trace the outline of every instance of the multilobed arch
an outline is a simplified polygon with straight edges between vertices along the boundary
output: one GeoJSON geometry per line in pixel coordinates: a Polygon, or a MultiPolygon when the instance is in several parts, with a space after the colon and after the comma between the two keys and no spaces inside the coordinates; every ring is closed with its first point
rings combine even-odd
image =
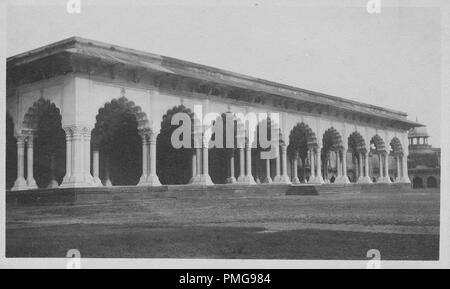
{"type": "Polygon", "coordinates": [[[351,133],[348,138],[348,146],[353,153],[365,153],[367,149],[366,143],[363,137],[358,131],[355,131],[351,133]]]}
{"type": "Polygon", "coordinates": [[[381,153],[386,152],[386,146],[384,140],[377,134],[373,136],[370,141],[371,145],[373,148],[377,153],[381,153]]]}
{"type": "Polygon", "coordinates": [[[188,108],[183,105],[178,105],[170,109],[163,115],[161,123],[161,129],[157,139],[157,174],[162,184],[187,184],[190,180],[192,176],[191,167],[193,148],[202,144],[194,144],[194,135],[195,131],[194,127],[197,123],[193,112],[188,108]],[[178,113],[183,113],[189,116],[191,124],[191,133],[188,135],[183,134],[183,138],[188,138],[191,143],[191,148],[181,147],[176,149],[172,144],[172,135],[176,129],[187,124],[172,124],[172,117],[178,113]]]}
{"type": "Polygon", "coordinates": [[[145,112],[143,112],[141,107],[137,105],[132,101],[128,100],[126,97],[122,96],[107,103],[101,108],[98,111],[96,118],[96,122],[95,127],[93,133],[93,139],[102,137],[101,131],[107,130],[109,127],[113,127],[116,121],[114,116],[118,114],[126,114],[132,116],[137,123],[137,127],[138,131],[150,130],[150,123],[147,116],[145,112]]]}
{"type": "Polygon", "coordinates": [[[38,130],[38,124],[40,120],[44,114],[50,114],[59,116],[59,121],[61,121],[61,117],[60,110],[54,103],[49,100],[45,99],[41,97],[29,108],[27,112],[24,116],[23,124],[23,128],[29,130],[38,130]]]}
{"type": "Polygon", "coordinates": [[[403,155],[403,149],[402,145],[400,141],[397,137],[395,137],[391,140],[390,145],[392,150],[392,154],[395,155],[403,155]]]}
{"type": "Polygon", "coordinates": [[[142,173],[142,138],[148,138],[150,131],[150,123],[147,116],[140,106],[123,96],[105,103],[103,107],[98,110],[91,140],[94,150],[98,150],[101,156],[100,161],[100,178],[104,179],[104,183],[107,184],[111,182],[115,185],[133,185],[137,184],[142,173]]]}
{"type": "Polygon", "coordinates": [[[322,141],[323,145],[323,149],[326,151],[335,151],[342,150],[343,148],[343,143],[341,135],[334,127],[331,127],[324,132],[322,141]]]}

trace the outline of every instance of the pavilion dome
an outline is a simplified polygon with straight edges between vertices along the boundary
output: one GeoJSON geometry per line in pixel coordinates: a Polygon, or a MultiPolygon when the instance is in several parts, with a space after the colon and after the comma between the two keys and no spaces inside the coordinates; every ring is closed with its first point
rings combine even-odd
{"type": "Polygon", "coordinates": [[[420,127],[416,127],[412,129],[408,132],[408,138],[423,137],[429,137],[426,126],[422,126],[420,127]]]}

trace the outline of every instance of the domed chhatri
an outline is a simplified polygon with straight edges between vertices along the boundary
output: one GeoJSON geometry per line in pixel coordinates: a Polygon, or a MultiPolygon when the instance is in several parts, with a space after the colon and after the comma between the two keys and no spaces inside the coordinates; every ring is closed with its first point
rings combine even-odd
{"type": "Polygon", "coordinates": [[[410,130],[408,134],[409,139],[410,138],[419,137],[424,137],[428,138],[429,136],[426,126],[422,126],[420,127],[416,127],[410,130]]]}

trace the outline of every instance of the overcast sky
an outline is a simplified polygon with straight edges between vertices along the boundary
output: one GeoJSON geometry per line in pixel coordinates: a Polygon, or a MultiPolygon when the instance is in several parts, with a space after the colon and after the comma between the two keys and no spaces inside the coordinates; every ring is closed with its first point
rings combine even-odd
{"type": "Polygon", "coordinates": [[[431,136],[430,141],[434,146],[440,146],[440,11],[433,8],[413,8],[409,7],[393,8],[383,7],[380,14],[368,14],[363,1],[356,1],[363,4],[359,7],[300,6],[291,2],[276,6],[260,1],[223,3],[218,1],[206,1],[204,6],[199,0],[189,5],[144,1],[145,5],[138,5],[138,1],[118,1],[125,5],[89,5],[94,1],[82,0],[81,14],[70,14],[66,12],[65,1],[51,1],[52,6],[26,5],[9,6],[7,13],[7,54],[10,56],[73,36],[79,36],[225,69],[269,80],[406,112],[410,121],[418,118],[420,122],[427,125],[431,136]]]}

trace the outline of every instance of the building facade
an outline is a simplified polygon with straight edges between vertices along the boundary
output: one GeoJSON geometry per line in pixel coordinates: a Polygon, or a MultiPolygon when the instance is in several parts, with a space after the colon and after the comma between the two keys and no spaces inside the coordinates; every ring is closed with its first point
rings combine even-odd
{"type": "Polygon", "coordinates": [[[440,188],[440,148],[433,148],[428,142],[429,135],[427,131],[426,127],[418,127],[411,129],[408,135],[409,142],[408,171],[412,184],[413,188],[440,188]]]}
{"type": "MultiPolygon", "coordinates": [[[[343,184],[356,183],[411,183],[408,174],[408,130],[421,125],[408,120],[405,113],[268,81],[180,60],[80,38],[74,37],[50,45],[8,58],[7,64],[7,187],[12,190],[27,190],[39,188],[59,188],[122,185],[158,186],[168,184],[211,185],[221,183],[237,183],[250,185],[258,183],[302,183],[321,184],[331,182],[343,184]],[[201,115],[216,114],[216,120],[232,117],[235,134],[228,139],[244,136],[244,145],[225,148],[211,147],[213,136],[202,135],[193,147],[175,148],[171,145],[171,137],[180,124],[173,118],[179,111],[188,115],[193,127],[197,128],[201,115]],[[278,123],[266,117],[268,126],[276,126],[281,140],[276,155],[271,159],[261,159],[261,147],[254,145],[253,131],[246,120],[237,115],[247,116],[252,112],[262,115],[276,112],[279,116],[278,123]]],[[[206,131],[206,126],[200,122],[200,133],[206,131]]],[[[194,137],[188,143],[194,143],[194,137]]]]}

